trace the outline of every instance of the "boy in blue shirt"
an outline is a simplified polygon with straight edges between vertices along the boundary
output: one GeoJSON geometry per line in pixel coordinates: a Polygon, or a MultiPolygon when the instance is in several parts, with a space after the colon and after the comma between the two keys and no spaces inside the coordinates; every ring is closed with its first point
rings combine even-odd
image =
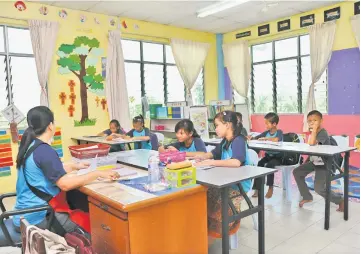
{"type": "MultiPolygon", "coordinates": [[[[259,135],[250,139],[257,140],[269,141],[278,142],[283,141],[283,132],[277,128],[279,121],[279,116],[275,113],[271,112],[271,113],[266,114],[264,118],[265,122],[265,126],[267,130],[259,135]]],[[[282,153],[278,152],[273,152],[269,151],[265,153],[265,157],[260,160],[258,164],[261,167],[274,168],[277,166],[281,165],[282,157],[282,153]]],[[[268,174],[267,177],[267,181],[266,183],[269,188],[266,194],[265,198],[271,198],[273,194],[274,174],[268,174]]],[[[261,187],[261,179],[257,177],[254,181],[253,188],[255,191],[252,197],[257,197],[259,191],[261,187]]]]}

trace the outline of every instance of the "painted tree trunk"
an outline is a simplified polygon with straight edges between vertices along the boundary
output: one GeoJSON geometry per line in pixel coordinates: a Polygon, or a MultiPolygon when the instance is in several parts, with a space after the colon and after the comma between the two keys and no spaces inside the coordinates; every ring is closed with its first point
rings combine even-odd
{"type": "Polygon", "coordinates": [[[85,62],[86,56],[82,55],[80,55],[80,60],[81,68],[79,77],[80,83],[80,94],[81,100],[82,116],[80,122],[84,123],[83,122],[89,119],[88,109],[87,96],[87,87],[85,83],[83,78],[86,76],[86,71],[85,62]]]}

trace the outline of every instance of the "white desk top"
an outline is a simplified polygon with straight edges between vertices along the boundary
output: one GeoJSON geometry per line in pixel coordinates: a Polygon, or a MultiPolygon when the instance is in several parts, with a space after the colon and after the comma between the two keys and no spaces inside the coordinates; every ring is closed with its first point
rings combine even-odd
{"type": "Polygon", "coordinates": [[[212,168],[205,170],[197,169],[197,183],[207,186],[213,187],[220,188],[233,185],[240,182],[240,181],[252,179],[258,177],[267,175],[277,171],[276,169],[267,168],[254,166],[241,166],[243,167],[236,168],[218,167],[212,168]]]}
{"type": "Polygon", "coordinates": [[[142,149],[137,149],[139,150],[135,150],[120,152],[117,153],[117,159],[118,163],[134,166],[138,168],[147,169],[148,167],[148,160],[150,156],[159,154],[158,151],[142,149]]]}
{"type": "Polygon", "coordinates": [[[109,141],[106,140],[105,137],[87,137],[81,136],[83,137],[72,137],[73,140],[83,141],[95,143],[99,143],[111,145],[124,144],[126,144],[140,142],[142,141],[133,140],[109,141]]]}
{"type": "Polygon", "coordinates": [[[307,144],[303,143],[283,142],[273,144],[268,142],[253,141],[249,141],[248,146],[253,149],[257,149],[267,151],[290,152],[292,152],[306,155],[325,156],[330,156],[341,153],[351,151],[357,148],[351,147],[343,148],[339,146],[321,145],[315,146],[311,146],[307,144]]]}

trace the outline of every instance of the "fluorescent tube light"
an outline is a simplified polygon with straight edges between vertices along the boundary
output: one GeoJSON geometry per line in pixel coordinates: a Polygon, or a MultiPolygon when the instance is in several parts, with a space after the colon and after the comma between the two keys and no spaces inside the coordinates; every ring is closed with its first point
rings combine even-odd
{"type": "Polygon", "coordinates": [[[198,11],[197,12],[197,17],[201,18],[220,12],[229,9],[247,2],[252,1],[250,0],[224,0],[206,7],[198,11]]]}

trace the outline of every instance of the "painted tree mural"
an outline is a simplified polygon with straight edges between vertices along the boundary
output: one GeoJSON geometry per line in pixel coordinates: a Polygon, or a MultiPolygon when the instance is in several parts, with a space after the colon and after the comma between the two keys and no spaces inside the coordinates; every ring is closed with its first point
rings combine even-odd
{"type": "Polygon", "coordinates": [[[86,36],[80,36],[75,38],[73,44],[61,44],[57,53],[60,58],[57,62],[59,66],[58,72],[61,74],[68,74],[73,73],[79,80],[80,86],[81,112],[81,118],[79,123],[86,125],[86,122],[94,122],[94,119],[89,119],[88,104],[88,91],[100,95],[104,95],[104,79],[101,74],[97,74],[96,65],[103,53],[103,49],[99,48],[100,42],[95,38],[90,38],[86,36]]]}

